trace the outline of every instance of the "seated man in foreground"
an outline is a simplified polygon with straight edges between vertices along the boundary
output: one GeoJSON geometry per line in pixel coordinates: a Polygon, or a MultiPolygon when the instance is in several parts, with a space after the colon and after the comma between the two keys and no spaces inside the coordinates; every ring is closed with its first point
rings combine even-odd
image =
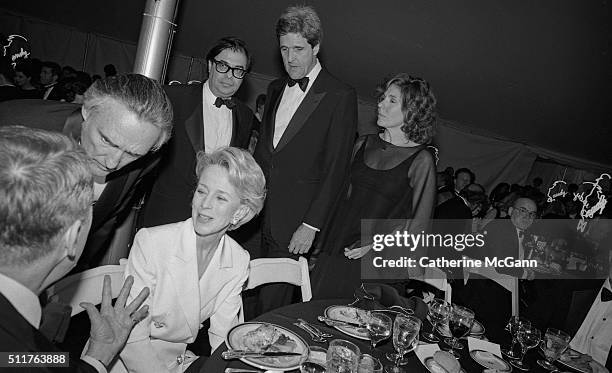
{"type": "MultiPolygon", "coordinates": [[[[39,130],[11,126],[0,129],[0,350],[22,354],[37,352],[53,353],[59,350],[38,331],[41,318],[41,308],[37,297],[45,288],[61,278],[75,266],[82,252],[90,228],[92,216],[93,177],[90,171],[86,155],[75,142],[63,135],[39,130]]],[[[114,306],[111,305],[110,278],[105,278],[101,312],[88,302],[80,305],[86,309],[91,321],[90,340],[82,360],[70,360],[68,371],[79,372],[106,372],[106,367],[123,346],[133,326],[147,315],[147,307],[139,308],[149,294],[146,288],[126,307],[126,301],[133,282],[132,278],[126,280],[114,306]]],[[[32,368],[32,371],[51,371],[50,368],[32,368]]],[[[15,366],[15,371],[23,372],[29,369],[15,366]]]]}

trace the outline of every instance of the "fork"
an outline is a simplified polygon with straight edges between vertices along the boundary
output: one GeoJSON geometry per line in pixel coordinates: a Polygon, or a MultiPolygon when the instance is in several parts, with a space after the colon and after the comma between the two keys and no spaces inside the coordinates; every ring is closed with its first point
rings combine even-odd
{"type": "Polygon", "coordinates": [[[309,334],[311,339],[315,342],[322,343],[326,343],[327,341],[328,340],[324,337],[318,335],[313,331],[309,328],[303,324],[299,322],[297,322],[293,324],[305,331],[309,334]]]}
{"type": "Polygon", "coordinates": [[[314,325],[313,325],[305,320],[300,318],[297,318],[298,322],[310,328],[310,329],[321,337],[326,338],[330,338],[334,335],[327,333],[324,332],[314,325]]]}

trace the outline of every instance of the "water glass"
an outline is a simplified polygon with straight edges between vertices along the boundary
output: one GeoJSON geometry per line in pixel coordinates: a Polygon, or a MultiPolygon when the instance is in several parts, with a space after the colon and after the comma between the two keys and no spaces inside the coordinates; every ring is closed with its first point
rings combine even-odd
{"type": "Polygon", "coordinates": [[[407,364],[407,360],[403,360],[404,355],[414,349],[418,343],[418,337],[421,326],[421,320],[414,316],[408,316],[398,315],[395,319],[393,329],[393,343],[394,347],[397,351],[397,354],[387,354],[387,358],[392,361],[394,361],[394,366],[387,367],[387,372],[395,373],[399,373],[403,371],[400,366],[407,364]]]}
{"type": "Polygon", "coordinates": [[[545,369],[553,371],[557,369],[552,363],[559,358],[569,345],[571,337],[566,332],[552,328],[548,328],[541,343],[541,348],[544,353],[545,360],[538,360],[537,363],[545,369]]]}
{"type": "Polygon", "coordinates": [[[457,340],[466,336],[469,334],[475,318],[475,312],[463,306],[456,305],[452,305],[450,314],[449,315],[449,329],[452,337],[444,341],[451,346],[450,353],[458,359],[460,358],[460,354],[454,351],[456,349],[462,349],[463,347],[461,343],[457,340]]]}
{"type": "Polygon", "coordinates": [[[530,325],[530,321],[525,318],[517,316],[512,316],[508,322],[506,326],[506,330],[511,334],[512,340],[511,344],[509,348],[502,348],[501,351],[503,355],[511,359],[516,359],[520,358],[519,354],[514,351],[514,346],[518,343],[517,336],[518,332],[522,326],[526,326],[530,325]]]}
{"type": "Polygon", "coordinates": [[[432,325],[432,331],[428,333],[424,332],[421,335],[422,339],[428,342],[435,343],[441,341],[435,336],[434,332],[439,326],[447,321],[450,311],[450,307],[447,302],[442,299],[436,298],[429,302],[428,310],[428,314],[432,325]]]}
{"type": "Polygon", "coordinates": [[[366,326],[369,332],[372,350],[375,348],[377,343],[387,338],[391,335],[392,327],[392,321],[390,317],[382,313],[375,312],[371,312],[366,319],[366,326]]]}
{"type": "Polygon", "coordinates": [[[305,360],[301,363],[300,368],[300,373],[325,373],[326,369],[326,359],[327,349],[317,346],[309,346],[309,351],[308,355],[305,360]]]}
{"type": "Polygon", "coordinates": [[[359,360],[361,353],[357,345],[345,340],[335,339],[330,342],[329,345],[326,356],[326,372],[331,373],[356,373],[358,370],[359,360]]]}
{"type": "Polygon", "coordinates": [[[359,363],[358,369],[358,373],[382,373],[383,367],[380,361],[372,356],[368,354],[362,354],[359,363]]]}
{"type": "Polygon", "coordinates": [[[535,347],[539,344],[541,336],[540,331],[532,325],[527,326],[522,326],[518,332],[518,341],[521,346],[521,356],[519,360],[513,360],[509,362],[518,369],[524,371],[529,371],[530,367],[523,361],[525,355],[528,350],[535,347]]]}

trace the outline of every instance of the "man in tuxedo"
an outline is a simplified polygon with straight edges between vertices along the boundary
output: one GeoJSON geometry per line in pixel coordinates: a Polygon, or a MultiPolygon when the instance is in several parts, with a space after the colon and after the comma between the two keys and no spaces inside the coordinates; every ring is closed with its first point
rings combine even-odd
{"type": "Polygon", "coordinates": [[[240,39],[233,37],[225,37],[215,43],[206,56],[209,78],[201,85],[179,85],[167,86],[166,90],[173,104],[175,117],[173,137],[162,150],[159,173],[145,207],[144,218],[144,226],[148,227],[181,221],[191,217],[191,199],[197,183],[195,171],[198,151],[203,150],[208,153],[225,146],[247,148],[255,117],[248,107],[234,97],[250,68],[251,60],[246,44],[240,39]]]}
{"type": "MultiPolygon", "coordinates": [[[[51,353],[60,351],[39,332],[41,309],[38,297],[45,288],[62,277],[74,267],[83,249],[91,223],[92,211],[93,180],[87,155],[75,142],[61,134],[18,126],[0,127],[0,222],[0,305],[0,351],[24,354],[36,352],[51,353]]],[[[89,344],[80,360],[67,358],[69,365],[65,372],[106,372],[106,368],[125,343],[134,325],[147,316],[147,307],[139,308],[148,295],[148,289],[143,290],[127,307],[126,303],[134,278],[127,278],[115,304],[111,305],[110,277],[104,280],[102,305],[99,312],[92,303],[82,303],[91,321],[89,344]]],[[[2,372],[56,371],[50,367],[24,368],[16,364],[12,366],[3,365],[2,372]]]]}
{"type": "MultiPolygon", "coordinates": [[[[322,229],[325,220],[347,174],[352,146],[356,135],[357,101],[354,89],[336,79],[322,67],[317,57],[321,46],[322,29],[320,20],[314,9],[308,6],[295,6],[287,9],[277,21],[276,29],[282,60],[288,76],[274,81],[269,85],[260,136],[254,155],[266,175],[268,190],[262,230],[262,251],[259,255],[267,257],[295,257],[309,252],[317,232],[322,229]]],[[[289,285],[275,284],[264,286],[260,292],[260,308],[261,312],[289,303],[292,297],[293,287],[289,285]]]]}
{"type": "Polygon", "coordinates": [[[65,98],[65,94],[62,88],[59,83],[61,71],[60,67],[56,62],[46,61],[42,63],[40,75],[40,81],[44,88],[43,97],[44,100],[52,100],[59,101],[65,98]]]}
{"type": "Polygon", "coordinates": [[[84,251],[76,270],[81,270],[97,266],[107,250],[117,229],[139,203],[150,186],[154,168],[158,160],[153,152],[161,147],[169,139],[172,128],[172,106],[160,83],[139,74],[127,74],[96,81],[85,93],[83,106],[39,100],[17,100],[0,103],[0,126],[18,124],[30,127],[40,127],[57,131],[61,130],[78,141],[89,157],[89,165],[94,177],[94,205],[92,225],[84,251]]]}

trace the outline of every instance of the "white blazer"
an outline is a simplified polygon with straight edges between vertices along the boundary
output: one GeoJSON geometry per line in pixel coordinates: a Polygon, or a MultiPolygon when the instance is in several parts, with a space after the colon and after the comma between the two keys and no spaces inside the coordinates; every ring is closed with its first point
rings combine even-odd
{"type": "Polygon", "coordinates": [[[135,326],[113,370],[119,372],[126,368],[131,372],[181,372],[184,367],[186,345],[194,341],[203,321],[210,318],[209,340],[213,351],[223,342],[229,329],[238,323],[238,312],[242,306],[241,292],[248,276],[249,254],[229,236],[224,236],[201,280],[198,277],[196,249],[196,236],[191,219],[182,222],[143,229],[137,232],[129,257],[125,275],[135,276],[129,302],[147,285],[151,292],[145,303],[149,305],[149,316],[135,326]]]}

